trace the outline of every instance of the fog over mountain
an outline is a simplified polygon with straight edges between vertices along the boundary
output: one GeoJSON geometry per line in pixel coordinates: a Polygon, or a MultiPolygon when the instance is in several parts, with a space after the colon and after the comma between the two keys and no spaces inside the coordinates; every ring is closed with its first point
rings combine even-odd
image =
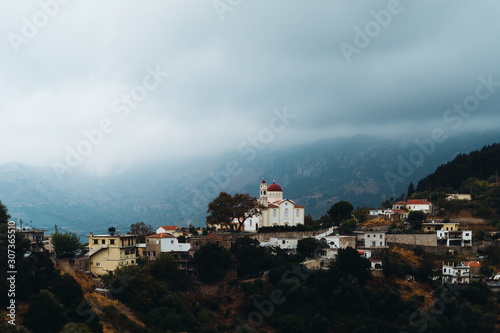
{"type": "Polygon", "coordinates": [[[410,181],[417,183],[419,179],[434,171],[438,165],[452,159],[459,153],[466,153],[500,140],[500,132],[486,132],[467,136],[451,138],[444,144],[436,144],[432,150],[425,152],[414,142],[406,139],[392,140],[381,137],[359,135],[352,137],[324,140],[311,144],[277,150],[267,147],[252,156],[235,152],[212,158],[195,159],[175,165],[148,165],[124,172],[117,170],[114,174],[103,176],[74,172],[64,176],[62,181],[52,168],[35,167],[14,162],[0,165],[0,198],[7,205],[12,216],[21,218],[26,222],[32,220],[34,226],[53,230],[54,225],[82,234],[105,231],[111,225],[125,233],[129,228],[130,224],[141,221],[157,226],[164,224],[175,224],[182,226],[199,223],[204,226],[207,205],[220,191],[248,193],[258,197],[258,185],[264,176],[268,184],[274,180],[283,188],[285,197],[306,206],[306,212],[316,218],[324,214],[338,200],[348,200],[355,206],[377,206],[385,199],[405,193],[410,181]],[[412,156],[421,156],[423,152],[425,158],[418,167],[412,166],[412,156]]]}
{"type": "Polygon", "coordinates": [[[461,0],[425,1],[334,1],[294,2],[278,0],[188,2],[180,0],[138,2],[129,0],[89,1],[53,1],[5,1],[0,3],[1,32],[0,47],[0,194],[13,215],[51,228],[55,224],[81,231],[106,230],[110,224],[125,229],[132,223],[143,220],[151,224],[203,222],[207,203],[221,191],[257,193],[258,183],[263,177],[284,186],[285,196],[307,206],[305,211],[318,218],[337,200],[349,200],[355,205],[377,205],[382,199],[405,192],[410,180],[415,182],[458,153],[464,153],[496,141],[500,120],[500,47],[497,41],[499,1],[474,2],[461,0]]]}

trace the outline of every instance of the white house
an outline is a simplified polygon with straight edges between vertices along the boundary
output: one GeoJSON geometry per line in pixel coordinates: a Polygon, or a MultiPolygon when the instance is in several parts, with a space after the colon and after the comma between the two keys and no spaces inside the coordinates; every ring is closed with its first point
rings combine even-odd
{"type": "Polygon", "coordinates": [[[422,211],[427,214],[431,212],[432,212],[432,203],[428,201],[425,199],[411,199],[406,202],[403,201],[397,202],[392,206],[393,210],[396,210],[407,209],[410,211],[422,211]]]}
{"type": "Polygon", "coordinates": [[[338,249],[334,248],[322,248],[319,252],[319,257],[322,259],[334,259],[337,257],[338,253],[338,249]]]}
{"type": "Polygon", "coordinates": [[[167,233],[159,233],[154,235],[146,236],[146,246],[147,250],[154,247],[162,252],[185,252],[189,251],[191,247],[191,243],[178,243],[177,238],[167,233]]]}
{"type": "Polygon", "coordinates": [[[155,230],[157,234],[162,233],[167,233],[173,235],[174,237],[178,237],[183,235],[184,234],[182,230],[182,229],[175,225],[173,226],[161,226],[155,230]]]}
{"type": "Polygon", "coordinates": [[[468,230],[437,230],[436,233],[437,233],[438,243],[448,246],[472,246],[472,231],[468,230]]]}
{"type": "Polygon", "coordinates": [[[469,267],[462,262],[460,263],[451,263],[445,264],[443,261],[442,275],[443,275],[442,279],[442,283],[462,284],[466,284],[470,283],[470,272],[469,267]]]}
{"type": "Polygon", "coordinates": [[[371,257],[371,251],[369,250],[363,249],[365,250],[358,250],[358,252],[362,258],[370,259],[371,257]]]}
{"type": "Polygon", "coordinates": [[[340,249],[344,249],[348,247],[350,247],[355,248],[356,244],[356,237],[354,236],[345,236],[335,235],[333,236],[327,236],[320,239],[320,241],[324,241],[330,248],[335,249],[333,248],[340,249]]]}
{"type": "Polygon", "coordinates": [[[246,220],[244,224],[244,230],[248,232],[255,232],[261,227],[284,226],[295,226],[300,224],[304,224],[305,211],[305,207],[298,205],[290,199],[285,199],[283,195],[283,191],[281,187],[274,182],[269,187],[264,179],[260,184],[260,190],[259,201],[265,208],[262,209],[260,214],[251,217],[246,220]]]}
{"type": "Polygon", "coordinates": [[[360,247],[361,248],[375,248],[386,247],[385,232],[381,231],[374,231],[370,230],[368,231],[354,231],[356,238],[356,248],[360,247]]]}
{"type": "Polygon", "coordinates": [[[432,203],[424,199],[411,199],[406,202],[406,208],[411,211],[421,211],[427,214],[427,213],[432,212],[432,203]]]}
{"type": "Polygon", "coordinates": [[[456,193],[458,194],[447,194],[446,201],[460,200],[471,201],[472,199],[470,194],[460,194],[456,193]]]}
{"type": "Polygon", "coordinates": [[[299,238],[298,238],[278,237],[280,238],[270,238],[269,242],[269,246],[276,247],[278,247],[282,249],[296,249],[298,244],[299,238]]]}

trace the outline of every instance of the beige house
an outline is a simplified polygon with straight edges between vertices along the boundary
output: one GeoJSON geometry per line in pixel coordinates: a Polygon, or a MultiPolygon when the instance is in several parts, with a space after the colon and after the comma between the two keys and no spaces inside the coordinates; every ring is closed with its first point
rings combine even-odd
{"type": "Polygon", "coordinates": [[[96,235],[90,233],[89,240],[89,252],[85,255],[90,258],[90,264],[92,275],[99,276],[105,274],[115,269],[120,266],[135,265],[138,257],[138,253],[136,247],[136,235],[117,235],[110,231],[110,234],[96,235]]]}
{"type": "Polygon", "coordinates": [[[422,230],[425,232],[435,232],[439,230],[450,231],[458,231],[459,229],[459,223],[451,222],[443,223],[445,222],[435,222],[434,220],[431,222],[423,223],[422,226],[422,230]]]}

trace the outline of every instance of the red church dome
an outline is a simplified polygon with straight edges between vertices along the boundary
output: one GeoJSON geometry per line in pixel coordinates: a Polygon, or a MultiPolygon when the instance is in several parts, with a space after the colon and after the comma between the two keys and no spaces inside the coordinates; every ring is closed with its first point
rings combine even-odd
{"type": "Polygon", "coordinates": [[[277,183],[276,185],[274,181],[273,180],[273,184],[269,185],[267,189],[268,193],[270,191],[281,191],[282,193],[282,189],[277,183]]]}

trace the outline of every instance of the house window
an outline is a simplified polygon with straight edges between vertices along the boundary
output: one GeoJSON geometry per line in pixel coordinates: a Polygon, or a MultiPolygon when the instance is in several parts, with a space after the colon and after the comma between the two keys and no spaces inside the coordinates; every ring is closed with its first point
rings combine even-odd
{"type": "Polygon", "coordinates": [[[105,244],[106,243],[104,238],[103,240],[102,238],[102,244],[105,244]]]}
{"type": "Polygon", "coordinates": [[[300,212],[298,208],[296,211],[296,217],[299,217],[300,216],[300,212]]]}
{"type": "Polygon", "coordinates": [[[135,254],[135,249],[131,249],[130,252],[130,254],[135,254]]]}
{"type": "Polygon", "coordinates": [[[134,262],[134,260],[131,260],[132,265],[134,262]]]}
{"type": "Polygon", "coordinates": [[[114,245],[115,244],[115,240],[113,239],[110,240],[110,245],[114,245]]]}
{"type": "Polygon", "coordinates": [[[125,255],[129,255],[129,250],[125,250],[125,255]]]}
{"type": "Polygon", "coordinates": [[[288,208],[285,208],[284,216],[287,217],[288,217],[288,208]]]}
{"type": "Polygon", "coordinates": [[[383,237],[382,233],[381,235],[380,233],[380,239],[384,238],[383,237]]]}
{"type": "Polygon", "coordinates": [[[153,257],[157,256],[156,255],[156,251],[153,251],[153,257]]]}
{"type": "Polygon", "coordinates": [[[95,266],[100,266],[100,264],[101,263],[97,262],[96,261],[95,266]]]}
{"type": "Polygon", "coordinates": [[[285,240],[282,240],[282,244],[285,244],[285,240]]]}
{"type": "Polygon", "coordinates": [[[250,227],[252,227],[252,220],[250,218],[249,223],[250,221],[250,227]]]}
{"type": "Polygon", "coordinates": [[[383,246],[383,242],[380,242],[380,246],[383,246]]]}
{"type": "Polygon", "coordinates": [[[94,244],[97,245],[98,244],[98,240],[96,239],[94,239],[94,244]]]}
{"type": "Polygon", "coordinates": [[[370,236],[371,235],[367,235],[368,239],[370,236]]]}
{"type": "Polygon", "coordinates": [[[376,246],[376,242],[374,241],[372,241],[372,247],[375,247],[376,246]]]}
{"type": "Polygon", "coordinates": [[[158,245],[159,244],[159,240],[156,240],[156,244],[158,245]]]}
{"type": "Polygon", "coordinates": [[[276,217],[277,215],[277,209],[274,209],[273,212],[273,217],[276,217]]]}
{"type": "Polygon", "coordinates": [[[175,241],[171,240],[171,244],[175,243],[173,242],[175,241]]]}

